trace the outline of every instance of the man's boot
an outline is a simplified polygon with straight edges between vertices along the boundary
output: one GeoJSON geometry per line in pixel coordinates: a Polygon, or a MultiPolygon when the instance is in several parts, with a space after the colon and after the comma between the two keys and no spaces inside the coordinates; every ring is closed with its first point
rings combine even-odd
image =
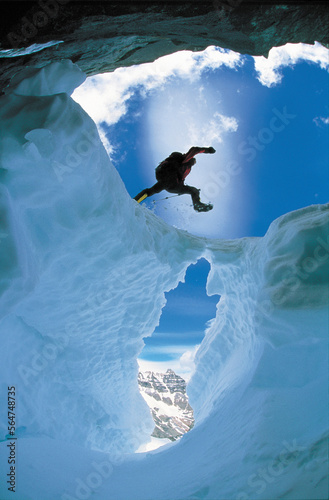
{"type": "Polygon", "coordinates": [[[199,212],[205,212],[209,211],[213,209],[213,205],[209,203],[210,204],[205,204],[201,202],[198,202],[194,204],[194,210],[198,211],[199,212]]]}

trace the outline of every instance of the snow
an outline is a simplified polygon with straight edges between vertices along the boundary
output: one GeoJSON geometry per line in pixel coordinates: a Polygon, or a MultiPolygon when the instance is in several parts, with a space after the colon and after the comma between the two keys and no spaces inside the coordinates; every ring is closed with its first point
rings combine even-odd
{"type": "MultiPolygon", "coordinates": [[[[161,401],[159,401],[157,405],[157,407],[159,410],[159,414],[166,415],[169,417],[179,417],[180,413],[178,408],[174,406],[171,406],[161,401]]],[[[145,400],[150,408],[154,407],[155,403],[153,398],[148,394],[147,393],[143,393],[142,395],[145,400]]],[[[169,394],[168,392],[168,398],[172,399],[169,394]]],[[[164,397],[167,397],[167,393],[166,396],[164,397]]]]}
{"type": "Polygon", "coordinates": [[[7,49],[0,50],[0,58],[10,58],[23,56],[35,53],[43,50],[49,47],[51,47],[57,45],[61,43],[65,43],[62,41],[50,41],[43,44],[33,44],[28,47],[19,48],[7,49]]]}
{"type": "Polygon", "coordinates": [[[200,238],[170,226],[131,199],[106,153],[91,118],[69,97],[75,86],[80,85],[86,76],[68,60],[39,69],[27,68],[25,74],[19,74],[1,99],[0,114],[1,207],[0,230],[1,273],[0,456],[0,497],[4,500],[12,497],[5,480],[9,470],[7,387],[15,386],[16,497],[22,500],[61,500],[94,498],[98,500],[233,499],[318,499],[327,498],[327,396],[328,268],[329,258],[328,205],[314,205],[285,215],[273,222],[264,238],[247,238],[229,241],[200,238]],[[166,293],[183,280],[187,267],[204,256],[211,264],[206,293],[222,295],[215,316],[196,355],[196,370],[187,388],[197,425],[178,442],[147,453],[133,453],[149,442],[153,424],[148,407],[139,392],[137,358],[143,347],[142,338],[151,334],[158,324],[166,293]]]}
{"type": "Polygon", "coordinates": [[[136,453],[143,453],[155,450],[160,448],[161,447],[172,443],[172,441],[168,439],[151,437],[150,441],[145,444],[141,445],[136,451],[136,453]]]}

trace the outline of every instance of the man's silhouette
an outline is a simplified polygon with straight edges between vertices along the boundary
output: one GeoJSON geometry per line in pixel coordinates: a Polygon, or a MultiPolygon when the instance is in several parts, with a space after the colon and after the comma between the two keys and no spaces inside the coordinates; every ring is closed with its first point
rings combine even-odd
{"type": "Polygon", "coordinates": [[[174,152],[156,167],[155,172],[157,182],[150,188],[145,189],[138,194],[134,199],[139,203],[147,197],[149,197],[164,190],[168,191],[169,193],[182,194],[187,194],[191,195],[194,209],[199,212],[212,210],[213,206],[210,204],[205,204],[200,201],[200,190],[194,187],[183,184],[186,177],[190,172],[192,167],[196,162],[194,155],[201,153],[211,154],[215,153],[215,149],[212,147],[191,147],[187,153],[183,154],[179,152],[174,152]]]}

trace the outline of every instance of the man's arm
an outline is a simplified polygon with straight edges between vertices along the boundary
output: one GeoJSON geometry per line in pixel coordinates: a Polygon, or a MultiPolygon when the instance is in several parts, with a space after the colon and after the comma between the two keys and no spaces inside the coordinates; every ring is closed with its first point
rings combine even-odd
{"type": "Polygon", "coordinates": [[[186,154],[184,159],[182,163],[184,163],[188,161],[192,158],[197,154],[201,153],[212,154],[216,152],[214,148],[212,147],[191,147],[189,151],[186,154]]]}

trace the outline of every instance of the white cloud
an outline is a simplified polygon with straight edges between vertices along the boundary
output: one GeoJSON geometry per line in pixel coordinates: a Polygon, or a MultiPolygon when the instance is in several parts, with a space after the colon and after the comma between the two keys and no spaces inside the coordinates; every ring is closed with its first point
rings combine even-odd
{"type": "Polygon", "coordinates": [[[209,120],[203,120],[201,124],[199,119],[190,117],[189,122],[188,131],[185,135],[187,144],[198,144],[211,145],[223,142],[223,134],[227,132],[235,132],[239,126],[236,118],[223,115],[217,112],[215,112],[209,120]]]}
{"type": "Polygon", "coordinates": [[[328,49],[323,46],[317,42],[313,45],[300,43],[296,44],[287,44],[281,47],[274,47],[270,50],[268,58],[261,56],[253,57],[258,79],[263,86],[271,87],[280,83],[283,77],[282,70],[285,67],[291,67],[299,62],[304,61],[317,64],[323,69],[328,70],[329,66],[328,49]]]}
{"type": "Polygon", "coordinates": [[[199,348],[199,344],[192,349],[189,349],[183,353],[179,360],[180,365],[183,370],[188,370],[191,375],[194,373],[195,367],[195,357],[196,353],[199,348]]]}
{"type": "Polygon", "coordinates": [[[329,117],[315,117],[313,120],[314,123],[319,127],[323,125],[329,125],[329,117]]]}
{"type": "Polygon", "coordinates": [[[194,347],[181,345],[179,346],[165,346],[152,348],[152,354],[170,355],[173,359],[162,361],[152,361],[141,359],[137,359],[140,371],[151,371],[161,373],[165,373],[168,369],[172,369],[177,374],[187,381],[190,379],[195,370],[194,357],[200,345],[194,347]]]}
{"type": "Polygon", "coordinates": [[[223,65],[233,69],[243,65],[243,56],[232,51],[211,46],[204,51],[200,52],[183,51],[162,57],[153,62],[124,68],[119,68],[113,72],[87,78],[84,84],[77,88],[72,96],[86,111],[98,125],[103,121],[110,125],[118,122],[127,111],[127,103],[138,87],[142,94],[163,86],[172,77],[178,77],[192,81],[198,80],[204,70],[218,68],[223,65]]]}

